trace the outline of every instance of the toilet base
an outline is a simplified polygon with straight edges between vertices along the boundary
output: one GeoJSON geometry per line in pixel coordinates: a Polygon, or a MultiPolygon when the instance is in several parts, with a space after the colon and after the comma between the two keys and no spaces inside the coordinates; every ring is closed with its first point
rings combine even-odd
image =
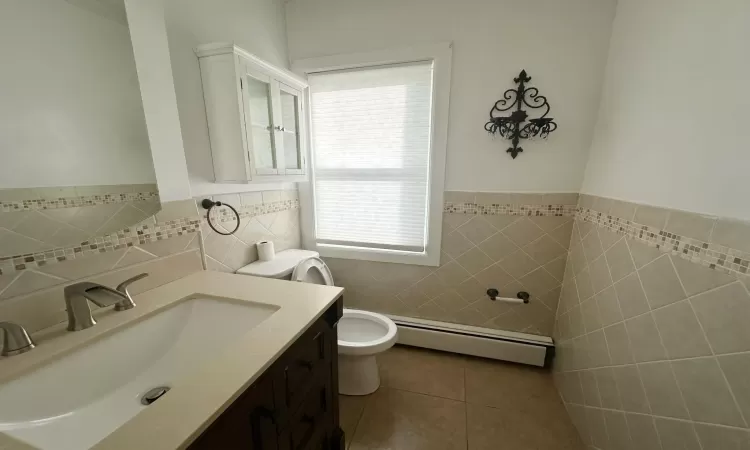
{"type": "Polygon", "coordinates": [[[374,355],[365,355],[361,356],[345,355],[339,354],[338,364],[339,370],[339,393],[345,395],[359,396],[371,394],[379,388],[380,384],[380,378],[376,359],[374,355]]]}

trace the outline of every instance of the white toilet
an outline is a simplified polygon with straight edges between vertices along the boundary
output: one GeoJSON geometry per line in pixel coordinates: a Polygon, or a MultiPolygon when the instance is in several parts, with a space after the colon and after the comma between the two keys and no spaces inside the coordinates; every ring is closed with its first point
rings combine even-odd
{"type": "MultiPolygon", "coordinates": [[[[394,322],[385,316],[371,312],[345,308],[338,324],[339,382],[339,393],[347,395],[366,395],[376,391],[381,384],[375,355],[393,347],[397,337],[397,328],[394,322]]],[[[333,285],[333,278],[330,271],[317,252],[304,250],[290,249],[276,254],[272,261],[257,261],[239,269],[235,273],[264,277],[327,285],[333,285]]]]}

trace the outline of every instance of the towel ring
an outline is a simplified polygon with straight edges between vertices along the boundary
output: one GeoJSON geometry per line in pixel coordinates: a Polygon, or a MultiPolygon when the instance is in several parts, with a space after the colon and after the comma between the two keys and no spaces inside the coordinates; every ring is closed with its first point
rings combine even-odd
{"type": "Polygon", "coordinates": [[[207,210],[206,216],[208,224],[211,229],[218,234],[226,236],[234,234],[239,228],[241,219],[240,220],[240,215],[236,209],[229,204],[218,201],[215,202],[209,199],[204,199],[201,203],[202,207],[207,210]],[[210,213],[211,209],[216,206],[220,207],[225,206],[231,209],[237,218],[237,222],[235,227],[232,231],[227,233],[219,231],[213,224],[210,217],[210,213]]]}

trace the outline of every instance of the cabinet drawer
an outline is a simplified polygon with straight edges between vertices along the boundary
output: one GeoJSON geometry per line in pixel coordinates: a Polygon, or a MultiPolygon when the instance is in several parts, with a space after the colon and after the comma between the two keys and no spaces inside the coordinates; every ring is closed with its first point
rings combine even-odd
{"type": "Polygon", "coordinates": [[[274,394],[276,401],[276,411],[281,422],[285,422],[297,409],[322,372],[330,373],[332,336],[332,331],[325,321],[319,320],[291,347],[275,368],[276,372],[274,379],[274,394]]]}
{"type": "Polygon", "coordinates": [[[289,421],[288,426],[279,436],[279,450],[305,450],[315,448],[326,436],[326,432],[330,429],[329,423],[332,419],[331,410],[332,394],[330,386],[330,374],[326,370],[316,378],[312,388],[308,392],[299,408],[289,421]]]}

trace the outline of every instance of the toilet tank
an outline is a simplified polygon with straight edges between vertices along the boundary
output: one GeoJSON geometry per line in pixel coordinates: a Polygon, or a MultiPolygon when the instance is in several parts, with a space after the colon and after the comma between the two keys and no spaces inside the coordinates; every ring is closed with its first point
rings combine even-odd
{"type": "Polygon", "coordinates": [[[319,253],[314,251],[295,249],[288,249],[275,254],[273,260],[265,261],[256,261],[241,268],[236,271],[237,274],[251,275],[261,277],[283,279],[290,279],[295,267],[303,260],[312,257],[318,257],[319,253]]]}

